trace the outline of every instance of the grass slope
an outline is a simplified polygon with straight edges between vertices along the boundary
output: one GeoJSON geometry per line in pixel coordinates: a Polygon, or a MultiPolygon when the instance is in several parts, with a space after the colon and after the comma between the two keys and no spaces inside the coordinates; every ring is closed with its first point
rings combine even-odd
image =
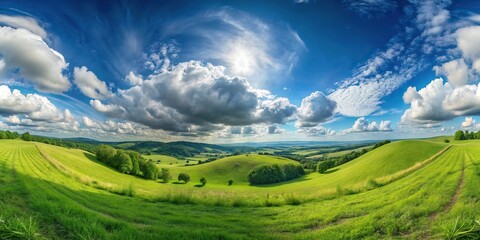
{"type": "Polygon", "coordinates": [[[336,168],[331,169],[324,174],[320,174],[316,172],[312,173],[300,178],[285,186],[276,186],[286,190],[301,190],[303,193],[324,191],[329,192],[334,191],[338,186],[343,187],[357,187],[364,186],[368,180],[390,175],[408,168],[432,156],[447,146],[446,144],[429,142],[430,141],[398,141],[380,147],[363,155],[358,158],[336,168]]]}
{"type": "Polygon", "coordinates": [[[226,186],[228,179],[234,180],[235,187],[233,191],[245,193],[259,194],[293,192],[304,194],[335,191],[338,186],[345,187],[357,187],[364,186],[368,180],[390,175],[414,165],[428,158],[446,146],[445,144],[426,141],[399,141],[382,146],[348,163],[332,169],[326,174],[320,174],[315,172],[289,182],[254,187],[248,186],[247,177],[250,170],[259,165],[278,163],[297,163],[290,160],[273,156],[252,154],[235,156],[217,160],[213,162],[195,166],[167,165],[158,166],[169,168],[174,179],[182,172],[190,174],[192,182],[188,184],[160,184],[120,173],[95,161],[93,155],[80,150],[63,148],[39,143],[35,143],[45,154],[60,162],[67,168],[100,182],[121,186],[131,185],[143,192],[155,194],[167,191],[174,191],[186,189],[198,183],[200,177],[205,176],[208,181],[206,189],[197,189],[201,191],[211,190],[215,192],[232,191],[231,187],[226,186]]]}
{"type": "MultiPolygon", "coordinates": [[[[340,194],[326,200],[318,199],[296,206],[266,207],[216,207],[201,205],[177,205],[158,202],[152,203],[136,197],[119,196],[84,184],[73,178],[62,173],[38,151],[34,143],[8,140],[0,140],[0,203],[0,217],[8,222],[15,219],[26,224],[32,216],[37,229],[33,231],[49,239],[363,239],[422,239],[447,237],[465,229],[455,226],[456,219],[460,217],[461,223],[470,224],[480,216],[480,193],[478,189],[480,182],[480,141],[453,142],[450,148],[427,164],[405,176],[384,186],[360,193],[348,195],[340,194]]],[[[445,145],[421,141],[407,141],[398,145],[384,146],[351,162],[337,171],[326,175],[311,174],[310,178],[320,181],[327,176],[351,174],[359,180],[368,175],[353,175],[349,167],[358,167],[365,170],[373,163],[379,163],[378,175],[387,174],[420,161],[416,155],[429,156],[434,150],[422,151],[419,147],[406,150],[402,148],[418,146],[441,149],[445,145]],[[406,163],[402,163],[402,157],[398,154],[404,154],[406,163]],[[395,165],[391,167],[384,165],[388,163],[395,165]]],[[[80,166],[89,161],[80,150],[52,149],[39,144],[41,150],[62,159],[63,167],[90,174],[108,174],[113,178],[114,172],[107,168],[100,171],[80,166]]],[[[288,188],[301,182],[293,182],[278,187],[288,188]]],[[[90,167],[100,167],[97,163],[91,161],[90,167]]],[[[305,180],[303,185],[308,185],[315,181],[305,180]]],[[[273,201],[271,195],[263,201],[273,201]]],[[[0,227],[0,235],[7,231],[0,227]]],[[[121,179],[131,176],[118,175],[121,179]]],[[[144,185],[149,182],[139,179],[144,185]]],[[[255,191],[255,187],[244,187],[255,191]]],[[[342,182],[351,182],[344,178],[342,182]]],[[[151,181],[158,186],[165,186],[151,181]]]]}
{"type": "Polygon", "coordinates": [[[247,154],[249,155],[241,155],[228,157],[204,164],[184,167],[172,167],[170,170],[173,176],[177,176],[181,172],[187,172],[193,180],[197,181],[203,176],[207,177],[208,182],[223,185],[227,185],[227,180],[232,179],[236,185],[249,185],[247,177],[251,170],[259,165],[286,164],[290,163],[293,164],[299,164],[298,162],[291,160],[285,158],[267,155],[247,154]]]}

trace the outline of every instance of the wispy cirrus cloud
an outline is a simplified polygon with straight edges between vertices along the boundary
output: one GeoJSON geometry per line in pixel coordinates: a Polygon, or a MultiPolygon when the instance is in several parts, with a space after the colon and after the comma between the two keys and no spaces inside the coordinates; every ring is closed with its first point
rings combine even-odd
{"type": "Polygon", "coordinates": [[[385,50],[380,51],[367,60],[366,63],[355,69],[351,78],[337,82],[338,88],[330,93],[328,97],[337,102],[337,109],[339,113],[345,116],[361,117],[383,111],[381,107],[384,102],[384,98],[396,90],[405,83],[413,78],[421,71],[432,65],[430,58],[445,55],[455,42],[452,33],[458,26],[454,24],[449,24],[449,12],[446,8],[450,5],[450,1],[420,1],[422,2],[411,2],[404,18],[405,23],[399,27],[403,30],[391,39],[385,50]]]}
{"type": "Polygon", "coordinates": [[[235,76],[247,77],[253,86],[264,87],[271,81],[278,81],[288,75],[297,62],[300,55],[306,50],[306,46],[298,34],[287,25],[269,24],[247,13],[227,7],[206,11],[188,18],[184,18],[171,22],[164,30],[164,36],[178,40],[189,53],[183,56],[192,59],[201,59],[226,67],[226,73],[235,76]],[[181,39],[187,37],[191,40],[182,43],[181,39]]]}

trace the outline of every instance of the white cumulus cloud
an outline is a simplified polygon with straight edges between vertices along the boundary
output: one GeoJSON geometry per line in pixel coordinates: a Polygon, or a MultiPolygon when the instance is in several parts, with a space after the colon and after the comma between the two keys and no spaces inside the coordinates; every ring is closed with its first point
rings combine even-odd
{"type": "Polygon", "coordinates": [[[390,127],[391,122],[389,121],[381,121],[380,124],[376,124],[378,123],[374,121],[370,123],[369,124],[368,120],[363,117],[361,117],[356,120],[351,128],[344,130],[345,133],[366,132],[390,131],[392,131],[391,126],[390,127]]]}
{"type": "Polygon", "coordinates": [[[98,79],[96,75],[91,71],[89,71],[87,67],[83,66],[81,68],[75,67],[74,70],[74,83],[76,84],[83,94],[91,98],[98,99],[103,99],[111,94],[105,82],[98,79]]]}
{"type": "Polygon", "coordinates": [[[317,91],[311,94],[302,100],[300,108],[298,108],[298,116],[297,127],[312,127],[324,122],[330,119],[334,114],[336,107],[336,102],[330,99],[321,92],[317,91]]]}
{"type": "Polygon", "coordinates": [[[19,70],[19,74],[27,80],[33,83],[36,89],[46,92],[59,93],[66,91],[70,88],[71,84],[62,72],[68,65],[62,55],[49,47],[40,36],[22,28],[16,29],[9,27],[0,27],[0,55],[4,63],[4,70],[19,70]]]}
{"type": "Polygon", "coordinates": [[[47,33],[39,24],[35,19],[29,17],[23,16],[12,16],[8,15],[0,14],[0,23],[2,23],[15,28],[22,28],[26,29],[39,36],[45,39],[47,35],[47,33]]]}
{"type": "Polygon", "coordinates": [[[464,122],[461,123],[461,127],[464,128],[469,128],[473,126],[475,126],[475,119],[472,117],[466,117],[464,121],[464,122]]]}
{"type": "Polygon", "coordinates": [[[94,109],[111,117],[115,117],[142,124],[154,129],[160,129],[175,132],[209,132],[220,129],[226,126],[242,126],[261,123],[270,124],[281,124],[291,120],[297,109],[288,99],[275,97],[267,91],[253,88],[245,78],[231,77],[226,74],[224,67],[196,61],[190,61],[177,64],[168,69],[141,81],[136,81],[137,85],[125,90],[118,90],[118,94],[102,101],[92,99],[90,103],[94,109]]]}

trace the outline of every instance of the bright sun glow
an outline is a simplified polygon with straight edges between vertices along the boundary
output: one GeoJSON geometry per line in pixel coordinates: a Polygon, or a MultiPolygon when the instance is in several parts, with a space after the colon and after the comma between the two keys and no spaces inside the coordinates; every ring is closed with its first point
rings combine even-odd
{"type": "Polygon", "coordinates": [[[255,56],[252,55],[251,51],[250,51],[244,46],[234,46],[233,51],[229,56],[228,58],[228,62],[232,69],[234,73],[248,75],[253,72],[255,64],[255,56]]]}

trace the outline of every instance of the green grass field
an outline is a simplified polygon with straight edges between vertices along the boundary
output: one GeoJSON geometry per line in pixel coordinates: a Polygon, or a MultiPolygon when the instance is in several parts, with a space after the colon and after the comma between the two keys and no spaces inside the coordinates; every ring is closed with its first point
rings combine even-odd
{"type": "Polygon", "coordinates": [[[94,156],[83,151],[18,140],[0,140],[0,238],[25,239],[264,239],[425,239],[449,238],[474,225],[474,221],[480,219],[480,141],[452,141],[449,145],[439,139],[394,141],[324,174],[312,173],[289,182],[257,187],[247,185],[245,177],[250,168],[260,164],[275,163],[287,163],[291,160],[262,155],[241,155],[218,160],[207,164],[187,167],[168,165],[173,173],[186,172],[192,177],[192,183],[184,184],[154,182],[119,173],[95,161],[94,156]],[[200,176],[207,176],[208,182],[205,187],[195,187],[200,176]],[[225,181],[232,178],[235,184],[228,186],[225,181]]]}
{"type": "MultiPolygon", "coordinates": [[[[371,146],[365,146],[367,147],[362,147],[354,149],[340,151],[336,152],[328,153],[325,154],[326,157],[336,157],[344,155],[354,151],[360,151],[364,149],[369,150],[373,147],[371,146]]],[[[308,157],[311,158],[319,157],[321,155],[315,155],[315,156],[308,157]]]]}

